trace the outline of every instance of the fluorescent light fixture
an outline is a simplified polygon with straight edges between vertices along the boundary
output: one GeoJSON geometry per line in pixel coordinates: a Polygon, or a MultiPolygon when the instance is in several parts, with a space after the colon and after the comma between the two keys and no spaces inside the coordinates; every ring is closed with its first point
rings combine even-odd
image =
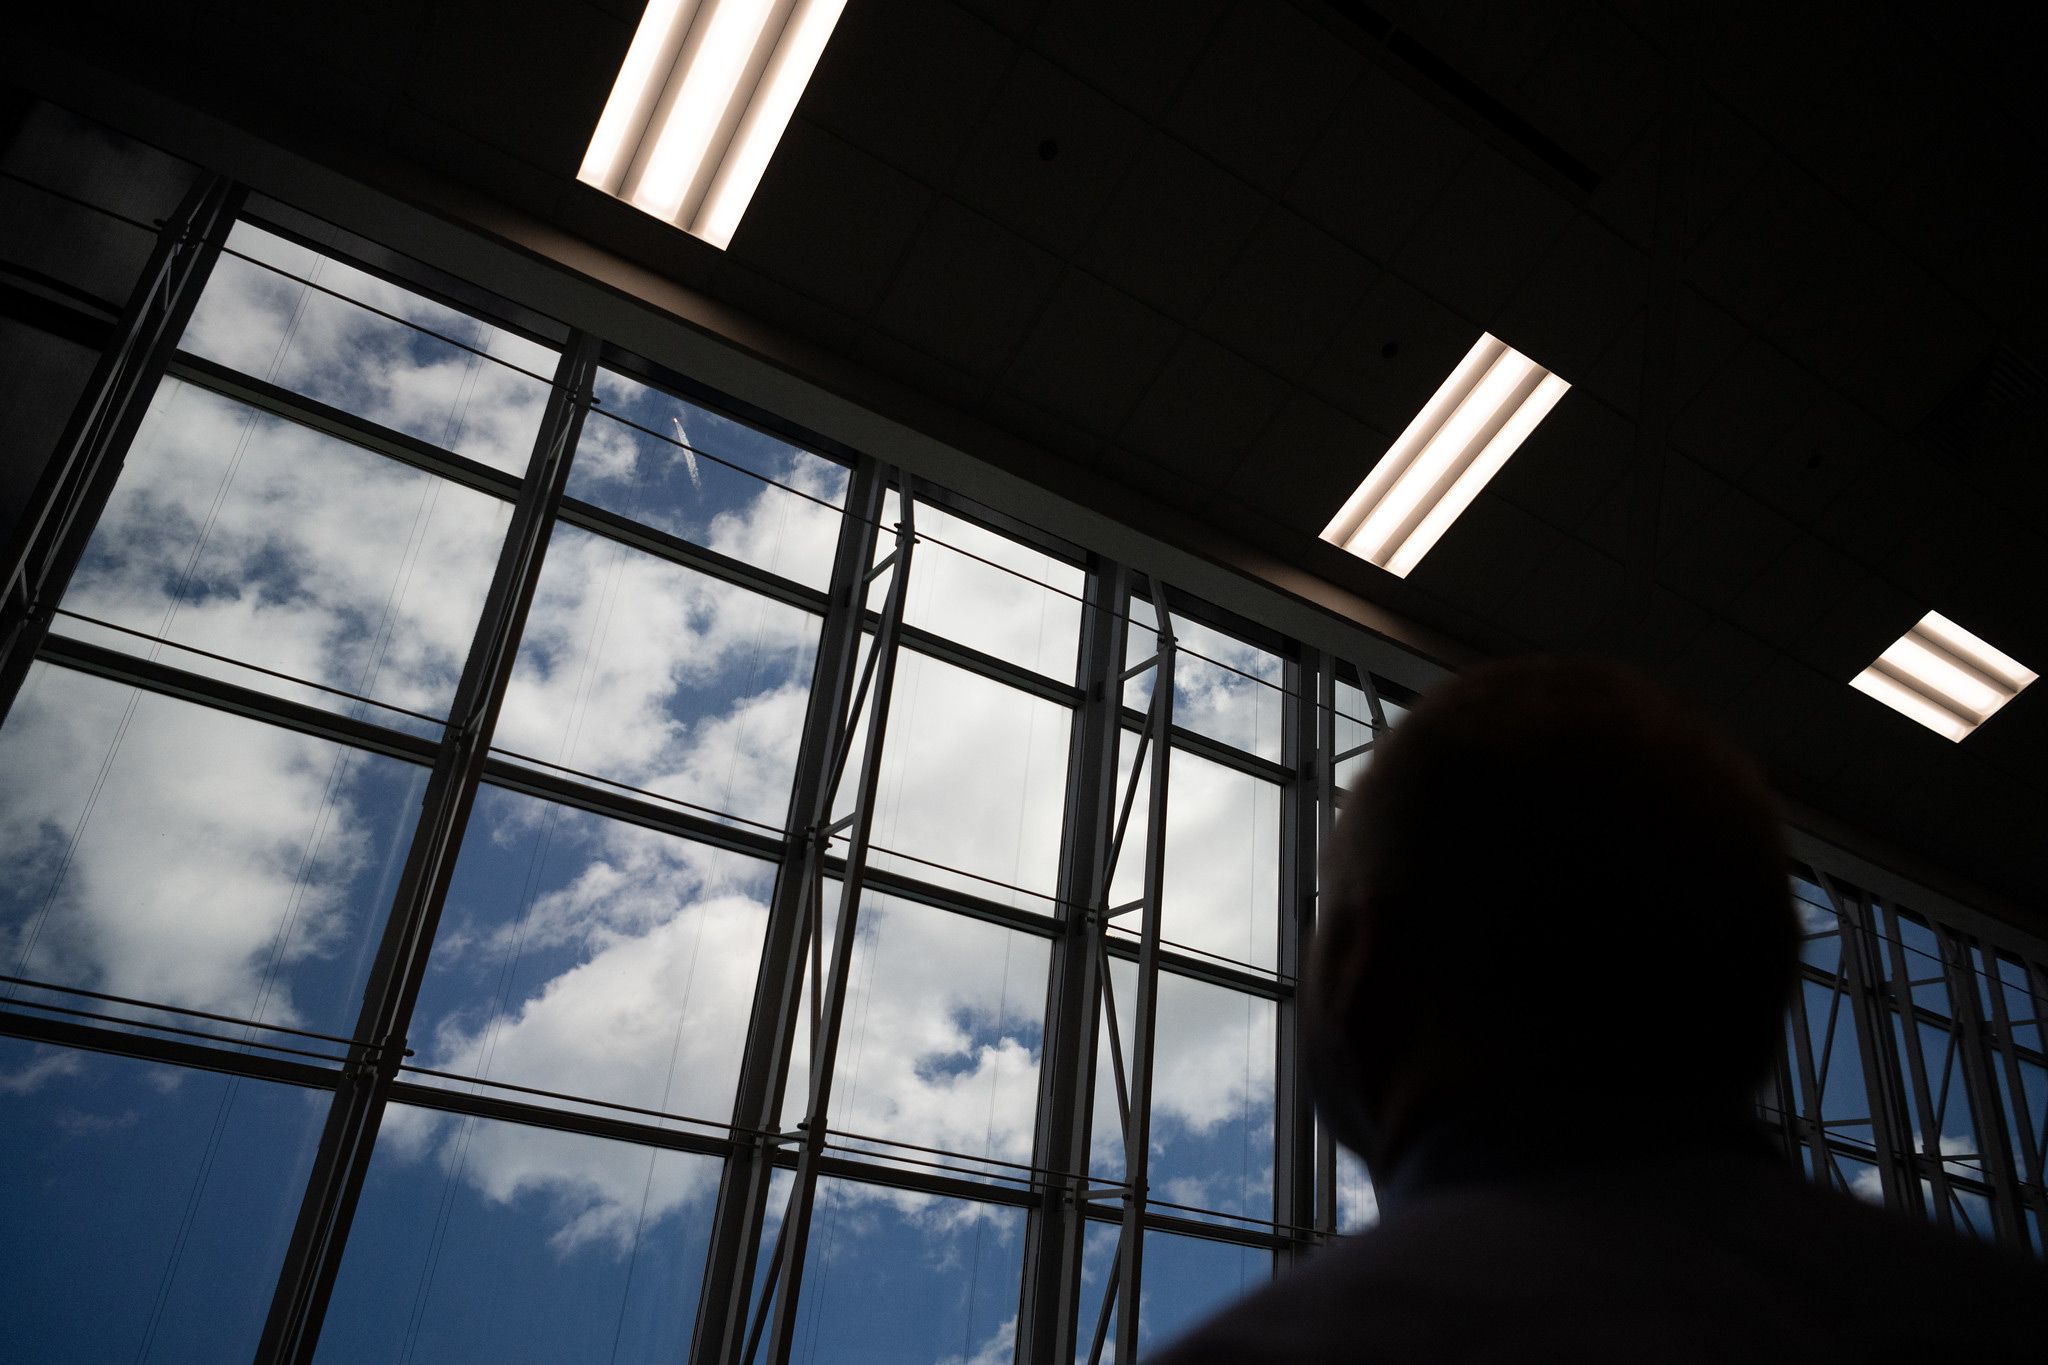
{"type": "Polygon", "coordinates": [[[1571,386],[1490,334],[1481,337],[1322,532],[1322,538],[1402,578],[1408,574],[1571,386]]]}
{"type": "Polygon", "coordinates": [[[578,179],[722,248],[728,246],[847,0],[649,0],[579,170],[578,179]]]}
{"type": "Polygon", "coordinates": [[[2035,680],[2037,675],[1938,613],[1929,613],[1850,683],[1855,688],[1953,740],[1958,742],[2035,680]]]}

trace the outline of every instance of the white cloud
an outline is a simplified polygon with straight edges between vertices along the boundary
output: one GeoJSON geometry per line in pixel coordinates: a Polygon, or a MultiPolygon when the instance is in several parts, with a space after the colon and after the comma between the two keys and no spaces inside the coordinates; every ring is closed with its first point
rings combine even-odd
{"type": "MultiPolygon", "coordinates": [[[[80,830],[46,924],[24,903],[5,922],[11,960],[34,931],[33,972],[196,1007],[302,1023],[295,971],[359,972],[345,952],[377,927],[348,903],[349,883],[384,854],[358,770],[321,742],[161,698],[140,696],[68,673],[47,673],[0,735],[0,831],[24,886],[47,886],[80,830]]],[[[506,524],[504,505],[194,391],[167,390],[123,480],[73,604],[149,630],[430,712],[446,703],[506,524]]],[[[570,953],[571,963],[501,999],[444,1012],[415,1044],[425,1065],[710,1118],[726,1117],[753,989],[766,893],[681,841],[611,824],[520,922],[450,913],[434,970],[469,971],[516,951],[570,953]]],[[[772,824],[783,822],[818,624],[813,616],[564,526],[555,532],[496,740],[504,747],[772,824]]],[[[832,1124],[1015,1161],[1029,1159],[1048,947],[1043,940],[875,896],[864,907],[832,1124]]],[[[1056,868],[1071,711],[909,654],[900,673],[876,819],[876,843],[1048,891],[1056,868]]],[[[523,464],[545,392],[512,372],[408,337],[390,324],[241,262],[228,262],[187,338],[192,348],[509,469],[523,464]]],[[[654,1217],[708,1196],[715,1165],[662,1158],[650,1187],[647,1148],[394,1110],[383,1135],[391,1153],[444,1163],[491,1201],[546,1197],[558,1250],[623,1244],[645,1206],[654,1217]]],[[[1168,937],[1270,965],[1277,901],[1277,790],[1216,766],[1177,756],[1169,838],[1168,937]]],[[[1272,1007],[1186,982],[1161,989],[1155,1135],[1166,1146],[1237,1121],[1270,1122],[1272,1007]]],[[[995,653],[1063,674],[1071,667],[1076,605],[933,546],[917,555],[911,615],[995,653]]],[[[714,549],[821,582],[834,544],[832,512],[764,485],[708,524],[714,549]]],[[[545,371],[547,354],[329,263],[320,277],[545,371]]],[[[992,1207],[848,1185],[839,1201],[883,1200],[935,1230],[998,1218],[992,1207]]],[[[1183,719],[1232,734],[1243,687],[1190,672],[1183,719]]],[[[1035,574],[1053,572],[1039,557],[932,513],[924,529],[1035,574]]],[[[595,421],[583,455],[603,479],[640,475],[634,443],[595,421]]],[[[817,497],[837,497],[842,475],[792,458],[784,473],[817,497]]],[[[297,247],[243,237],[237,243],[311,270],[297,247]]],[[[1171,1172],[1203,1190],[1213,1172],[1171,1172]]]]}
{"type": "Polygon", "coordinates": [[[995,1328],[970,1354],[950,1354],[940,1358],[936,1365],[1008,1365],[1014,1358],[1014,1342],[1017,1323],[1014,1315],[995,1328]]]}

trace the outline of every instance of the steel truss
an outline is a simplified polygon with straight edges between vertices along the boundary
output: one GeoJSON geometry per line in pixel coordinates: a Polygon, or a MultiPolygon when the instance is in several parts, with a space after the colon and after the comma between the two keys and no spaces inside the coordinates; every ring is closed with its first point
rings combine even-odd
{"type": "MultiPolygon", "coordinates": [[[[34,658],[426,767],[427,791],[356,1025],[343,1039],[150,1005],[166,1020],[112,1014],[113,998],[32,983],[73,1003],[17,998],[0,1009],[0,1034],[331,1091],[328,1116],[256,1358],[263,1363],[310,1360],[385,1110],[396,1102],[723,1158],[691,1358],[709,1365],[789,1358],[820,1178],[845,1178],[1026,1210],[1017,1356],[1035,1362],[1136,1358],[1146,1230],[1200,1236],[1292,1260],[1336,1232],[1335,1150],[1313,1117],[1297,1063],[1295,988],[1315,914],[1317,860],[1342,800],[1336,769],[1372,746],[1337,747],[1339,679],[1362,688],[1375,740],[1387,722],[1372,674],[1299,647],[1285,661],[1282,758],[1275,763],[1174,725],[1176,638],[1168,587],[1147,581],[1158,643],[1150,658],[1125,667],[1132,571],[1099,558],[1088,563],[1077,683],[1046,678],[906,623],[919,497],[909,478],[869,458],[853,465],[829,589],[823,593],[566,496],[566,480],[603,347],[587,334],[568,337],[523,480],[174,348],[243,195],[219,179],[196,189],[162,235],[7,564],[0,714],[34,658]],[[446,725],[430,738],[63,635],[57,606],[152,393],[167,374],[513,503],[512,522],[446,725]],[[764,946],[733,1107],[728,1116],[677,1116],[486,1080],[490,1094],[445,1088],[404,1060],[412,1013],[471,808],[483,782],[777,863],[764,946]],[[786,823],[780,830],[749,827],[584,774],[492,753],[491,738],[553,526],[561,522],[821,615],[820,641],[786,823]],[[834,1071],[863,896],[872,887],[1040,937],[1051,947],[1033,1158],[1013,1164],[832,1129],[834,1071]],[[1073,718],[1057,891],[1038,912],[866,866],[897,659],[905,646],[1071,708],[1073,718]],[[1159,974],[1166,970],[1275,1002],[1274,1218],[1210,1222],[1150,1196],[1148,1175],[1159,974]],[[1170,766],[1179,749],[1281,785],[1281,913],[1274,973],[1175,949],[1161,934],[1170,766]],[[1123,1179],[1103,1184],[1088,1175],[1096,1058],[1105,1025],[1124,1155],[1123,1179]],[[1083,1299],[1082,1264],[1089,1225],[1117,1230],[1116,1264],[1099,1301],[1083,1299]],[[782,1100],[800,1039],[811,1056],[802,1121],[784,1130],[782,1100]],[[778,1170],[791,1184],[762,1284],[753,1276],[778,1170]],[[1122,1036],[1111,961],[1136,966],[1131,1036],[1122,1036]],[[1138,899],[1112,906],[1110,887],[1128,848],[1143,868],[1138,899]],[[1142,714],[1123,707],[1124,684],[1149,673],[1152,696],[1142,714]],[[1140,783],[1149,801],[1141,831],[1130,827],[1140,783]],[[1119,782],[1118,753],[1134,743],[1129,779],[1119,782]],[[828,933],[827,892],[836,879],[840,905],[828,933]],[[870,610],[869,588],[887,576],[884,602],[870,610]],[[1136,938],[1109,930],[1135,912],[1136,938]],[[892,486],[901,519],[883,525],[892,486]]],[[[2021,1107],[2017,1140],[2007,1141],[1994,1086],[2023,1095],[2020,1067],[2044,1061],[2022,1042],[2004,990],[1974,990],[1972,953],[1998,970],[1999,949],[1937,925],[1951,1016],[1920,1011],[1898,946],[1885,970],[1883,906],[1824,878],[1842,921],[1840,968],[1802,971],[1856,1020],[1877,1165],[1889,1200],[1919,1209],[1919,1180],[1941,1192],[1934,1218],[1953,1217],[1953,1185],[1989,1197],[2001,1239],[2024,1238],[2022,1210],[2043,1219],[2048,1126],[2021,1107]],[[1949,1173],[1938,1149],[1941,1078],[1928,1075],[1916,1036],[1895,1047],[1893,1018],[1948,1028],[1982,1144],[1983,1182],[1949,1173]],[[1913,1148],[1913,1118],[1935,1147],[1913,1148]]],[[[1820,1117],[1827,1039],[1814,1037],[1802,1002],[1791,1023],[1805,1113],[1783,1066],[1775,1080],[1787,1143],[1827,1170],[1842,1144],[1820,1117]]],[[[2025,966],[2038,1019],[2048,982],[2037,964],[2025,966]]]]}

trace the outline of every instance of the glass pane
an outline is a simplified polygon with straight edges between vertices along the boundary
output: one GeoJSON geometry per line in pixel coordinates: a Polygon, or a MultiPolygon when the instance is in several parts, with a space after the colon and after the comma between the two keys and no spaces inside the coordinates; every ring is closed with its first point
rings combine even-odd
{"type": "Polygon", "coordinates": [[[1869,1204],[1881,1206],[1885,1203],[1880,1170],[1874,1163],[1845,1155],[1831,1154],[1832,1162],[1839,1175],[1838,1187],[1869,1204]]]}
{"type": "MultiPolygon", "coordinates": [[[[436,717],[445,715],[471,644],[510,519],[510,504],[173,379],[159,389],[64,602],[65,609],[436,717]]],[[[58,630],[272,693],[406,727],[401,716],[60,616],[58,630]]]]}
{"type": "MultiPolygon", "coordinates": [[[[921,501],[916,506],[917,541],[905,609],[905,622],[982,652],[1071,683],[1076,671],[1085,571],[1079,566],[1034,549],[921,501]]],[[[875,555],[877,560],[895,548],[894,528],[900,516],[896,492],[888,493],[875,555]]],[[[869,607],[880,611],[891,579],[885,573],[869,588],[869,607]]]]}
{"type": "Polygon", "coordinates": [[[776,574],[823,589],[829,582],[848,479],[846,468],[795,445],[654,388],[604,370],[596,383],[599,405],[586,420],[568,486],[569,495],[776,574]]]}
{"type": "Polygon", "coordinates": [[[1115,1260],[1118,1250],[1119,1228],[1116,1224],[1090,1221],[1084,1231],[1081,1290],[1077,1323],[1075,1361],[1089,1361],[1098,1323],[1103,1323],[1104,1348],[1099,1359],[1102,1363],[1114,1361],[1116,1320],[1115,1304],[1105,1304],[1105,1298],[1115,1276],[1115,1260]],[[1106,1305],[1109,1310],[1105,1324],[1102,1317],[1106,1305]]]}
{"type": "Polygon", "coordinates": [[[1158,1350],[1235,1300],[1269,1282],[1273,1272],[1271,1252],[1153,1230],[1145,1234],[1142,1282],[1141,1346],[1147,1351],[1158,1350]]]}
{"type": "Polygon", "coordinates": [[[1794,908],[1798,916],[1802,935],[1801,961],[1829,974],[1838,971],[1840,964],[1840,918],[1826,892],[1820,886],[1796,876],[1791,879],[1794,908]]]}
{"type": "MultiPolygon", "coordinates": [[[[1276,1010],[1273,1002],[1169,973],[1160,973],[1150,1133],[1149,1181],[1152,1198],[1185,1207],[1176,1213],[1212,1212],[1262,1220],[1272,1218],[1274,1061],[1276,1010]]],[[[1120,1179],[1124,1171],[1124,1147],[1106,1017],[1099,1026],[1090,1170],[1108,1179],[1120,1179]]],[[[1121,958],[1110,961],[1120,1039],[1128,1075],[1134,1035],[1137,968],[1121,958]]]]}
{"type": "MultiPolygon", "coordinates": [[[[897,1139],[974,1156],[1028,1164],[1033,1142],[1042,1024],[1050,951],[1047,940],[917,903],[867,892],[863,893],[835,1075],[830,1124],[834,1130],[897,1139]]],[[[791,1075],[803,1076],[808,1064],[807,1052],[791,1075]]]]}
{"type": "MultiPolygon", "coordinates": [[[[871,864],[1014,906],[1050,913],[1056,884],[1072,710],[906,648],[900,649],[876,797],[871,864]]],[[[842,815],[852,808],[859,754],[865,739],[865,714],[835,811],[842,815]]]]}
{"type": "Polygon", "coordinates": [[[233,1361],[253,1357],[326,1114],[327,1093],[0,1038],[0,1251],[0,1335],[8,1359],[22,1361],[233,1361]]]}
{"type": "Polygon", "coordinates": [[[716,1158],[396,1105],[386,1114],[319,1344],[320,1360],[674,1362],[688,1355],[720,1166],[716,1158]]]}
{"type": "MultiPolygon", "coordinates": [[[[1278,942],[1280,788],[1275,784],[1176,748],[1170,761],[1161,934],[1171,945],[1271,972],[1276,967],[1278,942]]],[[[1108,898],[1112,907],[1128,904],[1143,895],[1144,840],[1149,819],[1151,752],[1149,747],[1108,898]]],[[[1137,735],[1125,730],[1120,744],[1117,798],[1119,809],[1129,782],[1137,735]]],[[[1139,911],[1134,910],[1115,921],[1116,933],[1134,936],[1139,932],[1139,911]]]]}
{"type": "Polygon", "coordinates": [[[721,1123],[730,1117],[775,872],[772,864],[486,785],[479,795],[439,929],[412,1031],[417,1065],[721,1123]]]}
{"type": "Polygon", "coordinates": [[[1911,995],[1916,1007],[1944,1015],[1951,1013],[1951,1003],[1945,978],[1942,945],[1930,927],[1915,918],[1893,911],[1886,911],[1883,922],[1896,943],[1887,945],[1887,959],[1893,973],[1903,983],[1911,983],[1911,995]]]}
{"type": "Polygon", "coordinates": [[[1370,1175],[1363,1161],[1347,1149],[1337,1146],[1335,1155],[1337,1231],[1346,1234],[1360,1232],[1376,1224],[1379,1217],[1378,1201],[1370,1175]]]}
{"type": "Polygon", "coordinates": [[[1795,1067],[1805,1112],[1810,1118],[1817,1112],[1828,1124],[1854,1123],[1867,1129],[1871,1114],[1862,1067],[1855,1020],[1842,994],[1807,980],[1802,987],[1811,1052],[1809,1056],[1819,1097],[1807,1092],[1804,1078],[1795,1067]]]}
{"type": "MultiPolygon", "coordinates": [[[[1370,704],[1363,690],[1340,680],[1335,685],[1335,704],[1333,720],[1335,753],[1343,755],[1373,739],[1370,704]]],[[[1335,783],[1340,790],[1349,790],[1362,778],[1370,763],[1370,751],[1339,760],[1335,770],[1335,783]]]]}
{"type": "Polygon", "coordinates": [[[805,1365],[815,1362],[957,1362],[961,1365],[1011,1361],[1022,1266],[1025,1210],[829,1179],[819,1181],[790,1360],[805,1365]]]}
{"type": "MultiPolygon", "coordinates": [[[[1284,664],[1278,656],[1175,614],[1173,621],[1177,645],[1173,724],[1278,762],[1282,754],[1284,664]]],[[[1135,597],[1130,601],[1131,621],[1127,632],[1126,667],[1134,666],[1157,649],[1156,616],[1152,603],[1135,597]]],[[[1149,702],[1153,672],[1148,670],[1125,683],[1124,705],[1142,710],[1149,702]]]]}
{"type": "Polygon", "coordinates": [[[813,614],[570,526],[556,527],[494,742],[510,754],[564,767],[704,809],[780,829],[785,819],[820,623],[813,614]]]}
{"type": "Polygon", "coordinates": [[[389,908],[424,786],[424,768],[41,663],[33,669],[0,738],[0,921],[10,974],[288,1026],[346,1035],[354,1026],[368,965],[389,908]]]}
{"type": "Polygon", "coordinates": [[[183,349],[516,476],[524,474],[544,410],[557,357],[552,350],[248,223],[236,224],[181,342],[183,349]]]}
{"type": "Polygon", "coordinates": [[[2001,955],[1998,959],[1998,972],[2012,1036],[2019,1044],[2036,1052],[2048,1051],[2048,1008],[2030,986],[2026,967],[2018,960],[2001,955]]]}

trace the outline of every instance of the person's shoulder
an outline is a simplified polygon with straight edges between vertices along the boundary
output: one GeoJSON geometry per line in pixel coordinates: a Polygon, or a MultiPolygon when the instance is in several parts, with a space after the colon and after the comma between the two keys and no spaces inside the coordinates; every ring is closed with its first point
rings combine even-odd
{"type": "Polygon", "coordinates": [[[1510,1353],[1521,1359],[1707,1359],[1894,1358],[1921,1345],[1964,1344],[1992,1359],[2021,1342],[2048,1339],[2048,1273],[2034,1262],[1821,1190],[1776,1167],[1707,1163],[1662,1188],[1606,1181],[1464,1188],[1420,1198],[1376,1229],[1330,1246],[1155,1357],[1163,1365],[1270,1360],[1451,1360],[1510,1353]]]}

